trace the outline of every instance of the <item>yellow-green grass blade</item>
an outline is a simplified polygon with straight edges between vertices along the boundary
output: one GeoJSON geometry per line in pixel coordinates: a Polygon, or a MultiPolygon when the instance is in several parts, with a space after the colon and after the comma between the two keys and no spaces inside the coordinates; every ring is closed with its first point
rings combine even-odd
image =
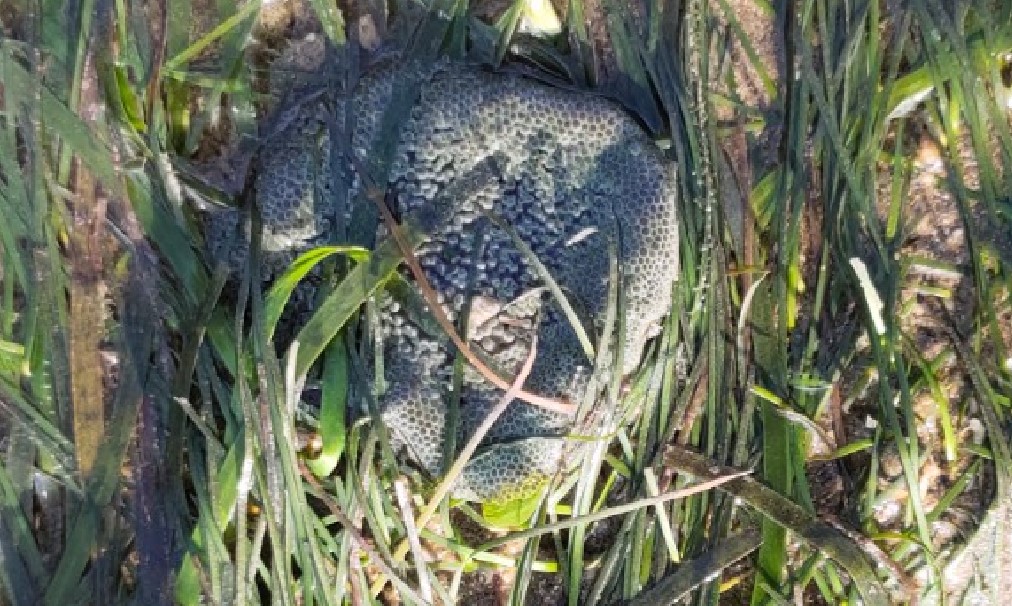
{"type": "Polygon", "coordinates": [[[323,389],[318,430],[321,441],[321,448],[317,457],[307,462],[308,468],[318,476],[323,477],[330,475],[336,467],[345,447],[346,433],[346,421],[349,383],[348,356],[344,344],[339,341],[333,341],[327,349],[323,369],[323,389]]]}
{"type": "Polygon", "coordinates": [[[284,308],[298,284],[315,267],[327,258],[336,254],[344,254],[359,262],[365,262],[369,257],[369,251],[359,246],[322,246],[310,250],[300,255],[272,285],[266,296],[265,305],[265,321],[268,331],[267,338],[272,338],[278,322],[282,315],[284,308]]]}

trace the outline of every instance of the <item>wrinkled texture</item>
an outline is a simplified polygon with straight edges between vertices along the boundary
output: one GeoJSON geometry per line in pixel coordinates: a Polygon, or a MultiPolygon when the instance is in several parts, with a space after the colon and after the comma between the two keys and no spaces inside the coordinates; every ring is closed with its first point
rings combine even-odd
{"type": "MultiPolygon", "coordinates": [[[[459,325],[470,304],[466,333],[470,346],[507,377],[515,376],[529,352],[532,331],[538,331],[538,350],[526,390],[578,403],[583,398],[592,366],[565,314],[543,286],[545,282],[507,233],[488,219],[490,212],[509,224],[548,269],[594,336],[602,327],[608,298],[609,242],[618,248],[624,294],[626,338],[622,348],[625,374],[637,366],[645,343],[669,308],[671,288],[678,270],[675,170],[634,120],[612,103],[598,96],[553,88],[516,75],[492,74],[475,67],[444,63],[428,68],[393,65],[374,70],[359,82],[350,97],[316,99],[301,105],[264,145],[256,185],[264,227],[263,244],[269,272],[282,270],[295,253],[320,244],[346,240],[350,225],[370,225],[380,237],[387,233],[358,192],[361,182],[340,155],[332,164],[332,150],[348,149],[331,143],[331,134],[350,126],[350,148],[367,167],[381,166],[384,149],[391,149],[388,182],[400,217],[420,217],[430,235],[415,252],[448,317],[459,325]],[[497,170],[456,200],[440,195],[491,157],[497,170]],[[393,123],[397,144],[383,148],[381,134],[393,123]],[[349,195],[335,196],[343,186],[349,195]]],[[[417,292],[382,295],[379,310],[386,388],[378,402],[395,444],[408,450],[412,459],[436,476],[450,464],[443,456],[455,350],[447,337],[433,329],[417,292]]],[[[515,400],[495,425],[455,486],[457,496],[482,500],[515,498],[537,488],[560,467],[573,419],[515,400]]],[[[468,366],[464,372],[456,447],[460,448],[502,394],[468,366]]]]}

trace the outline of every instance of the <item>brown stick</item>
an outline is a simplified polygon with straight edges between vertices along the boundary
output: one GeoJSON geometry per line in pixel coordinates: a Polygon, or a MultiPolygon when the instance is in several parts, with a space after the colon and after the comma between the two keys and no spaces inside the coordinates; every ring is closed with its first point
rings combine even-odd
{"type": "MultiPolygon", "coordinates": [[[[385,201],[385,193],[377,187],[368,183],[367,174],[358,159],[352,153],[348,155],[365,186],[366,196],[376,204],[394,240],[401,252],[436,320],[469,363],[475,367],[485,379],[502,390],[510,390],[513,382],[501,377],[478,357],[458,334],[453,325],[446,316],[431,285],[417,260],[411,247],[385,201]]],[[[545,397],[521,389],[516,392],[516,398],[545,409],[569,415],[575,415],[577,408],[576,404],[565,400],[545,397]]]]}

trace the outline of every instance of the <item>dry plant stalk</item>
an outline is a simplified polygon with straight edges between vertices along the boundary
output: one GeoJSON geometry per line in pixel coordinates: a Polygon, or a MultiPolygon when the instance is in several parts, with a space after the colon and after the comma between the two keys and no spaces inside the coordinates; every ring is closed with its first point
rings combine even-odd
{"type": "MultiPolygon", "coordinates": [[[[365,195],[376,204],[391,235],[401,252],[424,298],[436,320],[468,362],[487,380],[498,388],[507,391],[513,389],[513,382],[501,377],[474,353],[458,333],[443,311],[436,294],[414,254],[413,250],[387,205],[385,192],[371,184],[365,184],[365,195]]],[[[575,415],[578,406],[564,398],[550,398],[531,393],[522,389],[516,391],[516,398],[544,409],[568,415],[575,415]]],[[[356,170],[365,183],[367,174],[359,161],[353,154],[348,154],[356,170]]]]}

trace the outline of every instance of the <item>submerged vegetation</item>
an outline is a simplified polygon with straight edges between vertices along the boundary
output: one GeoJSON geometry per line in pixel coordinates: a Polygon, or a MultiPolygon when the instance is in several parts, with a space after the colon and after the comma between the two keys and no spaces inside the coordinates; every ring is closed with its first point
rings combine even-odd
{"type": "Polygon", "coordinates": [[[1003,1],[570,0],[556,3],[561,33],[544,3],[429,0],[267,2],[14,0],[0,9],[0,604],[241,603],[542,603],[601,604],[957,603],[966,594],[996,601],[1012,577],[1011,547],[1012,241],[1012,128],[1012,3],[1003,1]],[[348,414],[348,385],[370,385],[358,349],[372,294],[388,285],[406,250],[389,241],[372,251],[342,242],[304,254],[270,288],[262,289],[256,246],[238,277],[206,255],[198,207],[244,204],[250,163],[271,99],[266,64],[295,36],[310,32],[350,57],[345,76],[352,80],[384,38],[398,40],[412,56],[461,56],[496,67],[518,65],[556,83],[613,97],[651,131],[678,169],[681,271],[669,319],[626,384],[607,378],[601,391],[628,422],[596,430],[578,469],[535,498],[486,507],[457,502],[396,459],[382,425],[348,414]],[[325,275],[316,313],[291,331],[278,328],[295,285],[313,270],[325,275]],[[960,544],[972,559],[969,573],[956,575],[960,544]]]}

